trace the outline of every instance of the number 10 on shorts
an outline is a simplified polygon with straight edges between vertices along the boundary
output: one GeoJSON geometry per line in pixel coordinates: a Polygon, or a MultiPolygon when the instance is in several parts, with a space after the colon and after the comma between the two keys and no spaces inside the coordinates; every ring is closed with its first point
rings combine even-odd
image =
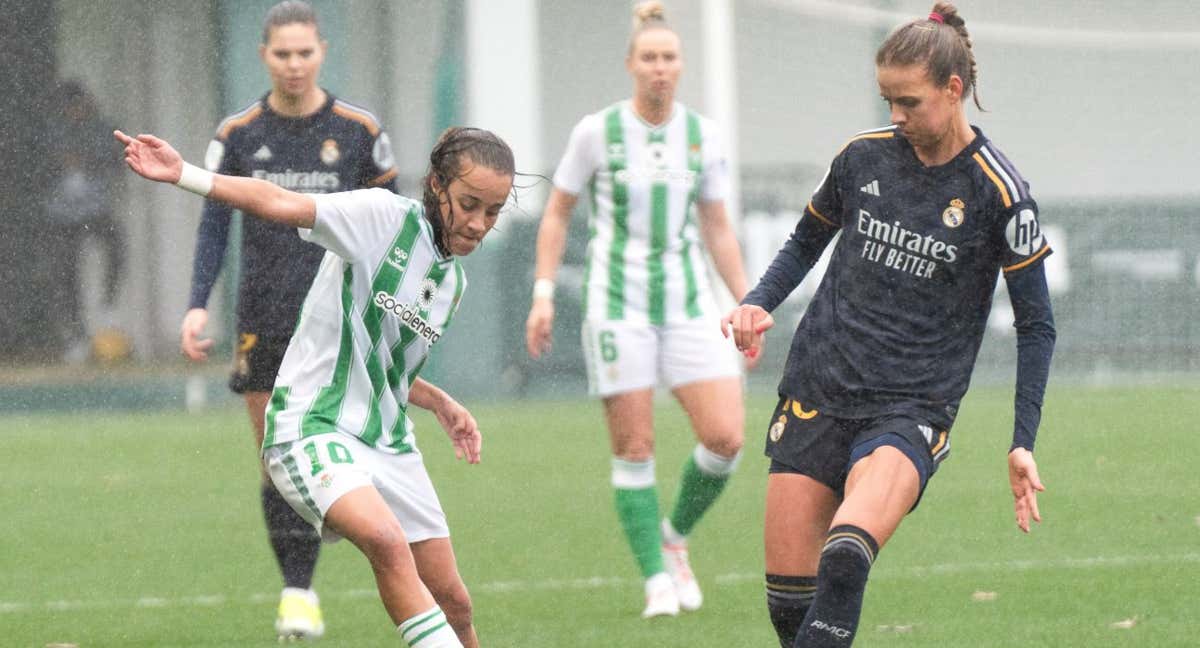
{"type": "MultiPolygon", "coordinates": [[[[335,441],[330,441],[324,444],[325,453],[331,463],[340,464],[353,463],[353,459],[348,448],[335,441]]],[[[302,447],[311,462],[311,475],[315,477],[325,468],[319,452],[320,447],[316,441],[311,441],[302,447]]]]}

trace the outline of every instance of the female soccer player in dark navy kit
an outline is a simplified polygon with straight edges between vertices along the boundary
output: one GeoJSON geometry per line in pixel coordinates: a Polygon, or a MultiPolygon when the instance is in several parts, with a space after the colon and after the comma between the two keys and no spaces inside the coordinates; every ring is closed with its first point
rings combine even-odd
{"type": "Polygon", "coordinates": [[[964,22],[951,3],[937,3],[930,15],[895,29],[876,53],[877,82],[890,109],[892,126],[860,133],[836,156],[793,233],[758,284],[721,324],[745,353],[756,354],[776,308],[805,276],[829,242],[841,232],[827,271],[794,336],[779,391],[780,401],[769,423],[766,453],[770,458],[765,529],[768,609],[782,646],[849,646],[854,640],[870,564],[906,514],[916,506],[930,477],[951,448],[949,431],[966,390],[988,316],[997,275],[1003,273],[1014,310],[1018,352],[1014,434],[1007,462],[1018,527],[1028,533],[1031,519],[1041,521],[1035,494],[1043,489],[1032,453],[1056,333],[1042,263],[1051,250],[1038,225],[1037,207],[1024,180],[997,147],[968,122],[963,101],[975,91],[976,68],[964,22]]]}
{"type": "MultiPolygon", "coordinates": [[[[204,160],[210,172],[264,179],[295,192],[328,193],[379,186],[395,191],[396,170],[388,137],[373,114],[334,97],[316,84],[328,43],[321,38],[315,12],[304,2],[286,1],[268,10],[259,52],[272,80],[272,91],[247,108],[223,120],[204,160]]],[[[323,257],[324,249],[299,237],[295,229],[256,218],[245,218],[242,225],[242,262],[237,309],[238,344],[229,388],[244,396],[258,446],[263,444],[265,407],[303,302],[323,257]]],[[[275,627],[280,637],[314,638],[323,635],[324,625],[316,595],[311,586],[321,540],[311,526],[292,510],[264,473],[261,488],[261,500],[269,538],[285,582],[275,627]]],[[[199,225],[189,308],[181,327],[182,352],[193,361],[204,361],[214,341],[202,337],[208,318],[207,303],[225,255],[232,207],[208,199],[199,225]]]]}

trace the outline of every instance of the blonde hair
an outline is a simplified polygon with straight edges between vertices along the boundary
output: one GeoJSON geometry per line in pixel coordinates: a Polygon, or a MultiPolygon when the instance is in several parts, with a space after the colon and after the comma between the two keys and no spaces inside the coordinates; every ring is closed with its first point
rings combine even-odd
{"type": "Polygon", "coordinates": [[[661,2],[654,0],[647,0],[634,5],[632,31],[629,43],[629,53],[633,52],[637,38],[644,32],[653,29],[665,29],[669,31],[673,31],[666,19],[665,10],[661,2]]]}

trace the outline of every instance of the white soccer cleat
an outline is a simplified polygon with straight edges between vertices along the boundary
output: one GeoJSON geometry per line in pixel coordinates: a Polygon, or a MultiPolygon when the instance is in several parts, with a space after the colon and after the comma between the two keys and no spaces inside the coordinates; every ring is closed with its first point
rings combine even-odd
{"type": "Polygon", "coordinates": [[[316,639],[323,636],[325,629],[318,599],[314,591],[295,588],[285,588],[281,596],[275,626],[279,642],[316,639]]]}
{"type": "Polygon", "coordinates": [[[661,616],[675,616],[679,614],[680,606],[673,584],[669,575],[665,573],[658,573],[646,580],[645,585],[646,606],[641,615],[643,619],[661,616]]]}
{"type": "Polygon", "coordinates": [[[681,539],[677,542],[666,541],[667,537],[680,537],[675,533],[667,533],[668,520],[663,520],[664,537],[662,552],[665,564],[675,589],[680,608],[685,611],[696,611],[702,606],[703,598],[701,591],[690,566],[686,539],[681,539]]]}

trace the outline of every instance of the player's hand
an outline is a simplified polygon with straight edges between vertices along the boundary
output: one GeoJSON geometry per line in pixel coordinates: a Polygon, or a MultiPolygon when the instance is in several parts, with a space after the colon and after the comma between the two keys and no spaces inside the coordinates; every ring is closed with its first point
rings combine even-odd
{"type": "Polygon", "coordinates": [[[757,352],[752,355],[744,355],[744,366],[747,371],[753,371],[758,367],[764,355],[764,352],[766,337],[765,333],[759,337],[759,340],[757,352]]]}
{"type": "Polygon", "coordinates": [[[1017,526],[1025,533],[1030,533],[1030,519],[1040,523],[1041,519],[1037,503],[1037,493],[1046,490],[1039,479],[1036,463],[1031,452],[1024,448],[1015,448],[1008,454],[1008,468],[1010,484],[1014,498],[1014,503],[1017,526]]]}
{"type": "Polygon", "coordinates": [[[555,312],[553,300],[545,298],[534,298],[526,324],[526,335],[527,351],[532,358],[537,359],[551,350],[552,344],[552,329],[555,312]]]}
{"type": "Polygon", "coordinates": [[[469,411],[454,399],[447,395],[440,405],[433,410],[436,417],[441,425],[448,435],[455,449],[455,455],[457,459],[466,459],[469,464],[478,464],[480,460],[482,437],[476,421],[469,411]]]}
{"type": "Polygon", "coordinates": [[[116,129],[114,136],[124,147],[125,162],[132,170],[145,178],[159,182],[174,183],[178,182],[182,176],[183,163],[182,156],[165,141],[152,135],[139,134],[135,139],[116,129]]]}
{"type": "Polygon", "coordinates": [[[728,338],[732,335],[736,348],[744,354],[748,359],[753,360],[759,357],[763,341],[763,334],[774,325],[773,317],[761,307],[754,305],[739,305],[721,319],[721,330],[724,337],[728,338]]]}
{"type": "Polygon", "coordinates": [[[214,344],[214,340],[201,337],[208,320],[208,313],[206,309],[200,308],[194,308],[187,311],[181,326],[181,351],[189,359],[196,362],[207,360],[208,352],[214,344]]]}

